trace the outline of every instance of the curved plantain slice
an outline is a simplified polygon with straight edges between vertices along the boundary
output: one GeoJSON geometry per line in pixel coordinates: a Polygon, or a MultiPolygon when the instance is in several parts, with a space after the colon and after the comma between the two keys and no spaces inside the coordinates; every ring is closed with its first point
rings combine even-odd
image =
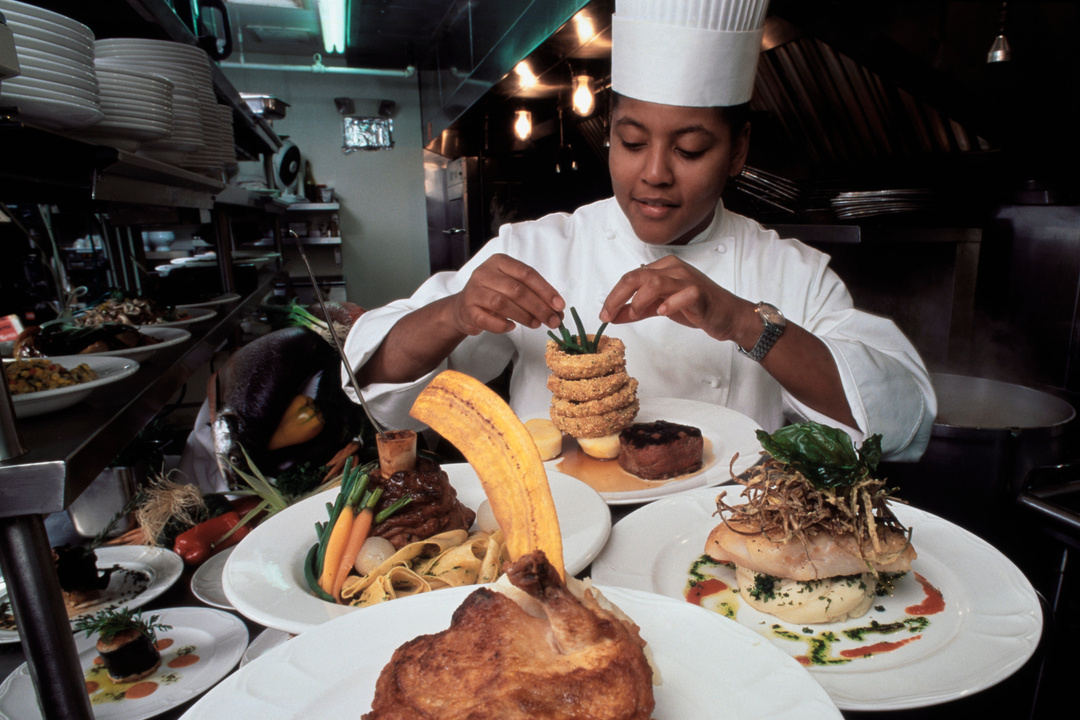
{"type": "Polygon", "coordinates": [[[441,373],[420,393],[410,412],[413,417],[429,426],[459,449],[473,467],[482,483],[493,512],[504,534],[510,559],[515,560],[536,549],[543,550],[551,564],[565,577],[562,543],[559,525],[545,470],[535,443],[525,426],[510,408],[496,393],[474,378],[456,371],[448,370],[441,373]]]}

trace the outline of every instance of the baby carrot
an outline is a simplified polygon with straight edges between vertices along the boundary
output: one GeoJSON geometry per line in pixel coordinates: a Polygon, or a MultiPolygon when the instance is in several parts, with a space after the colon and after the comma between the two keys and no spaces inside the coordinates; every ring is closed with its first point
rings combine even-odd
{"type": "Polygon", "coordinates": [[[369,477],[365,474],[360,479],[350,490],[347,498],[331,530],[327,541],[319,583],[323,590],[336,597],[338,593],[332,592],[345,549],[348,542],[357,513],[357,509],[369,481],[369,477]]]}
{"type": "Polygon", "coordinates": [[[345,580],[348,576],[371,529],[374,515],[374,508],[383,492],[383,488],[378,488],[373,492],[368,494],[362,503],[362,507],[352,524],[348,540],[341,555],[330,593],[334,598],[338,599],[345,580]]]}

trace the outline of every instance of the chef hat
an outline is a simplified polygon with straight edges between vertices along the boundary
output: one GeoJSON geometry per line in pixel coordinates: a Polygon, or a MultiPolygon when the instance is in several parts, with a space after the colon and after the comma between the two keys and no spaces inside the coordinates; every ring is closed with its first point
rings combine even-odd
{"type": "Polygon", "coordinates": [[[752,93],[768,0],[617,0],[612,26],[612,90],[628,97],[662,104],[698,107],[731,106],[749,102],[752,93]]]}

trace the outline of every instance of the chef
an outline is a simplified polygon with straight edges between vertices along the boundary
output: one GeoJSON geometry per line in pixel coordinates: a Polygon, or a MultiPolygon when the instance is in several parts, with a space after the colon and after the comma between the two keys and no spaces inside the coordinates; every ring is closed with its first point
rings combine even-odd
{"type": "Polygon", "coordinates": [[[828,265],[830,257],[725,209],[721,196],[727,179],[742,172],[750,138],[748,111],[768,0],[618,0],[612,26],[612,101],[609,166],[615,197],[534,221],[508,224],[459,271],[435,274],[410,297],[366,313],[351,330],[345,346],[364,395],[376,416],[395,427],[421,429],[407,414],[417,394],[438,372],[451,367],[488,382],[511,364],[510,404],[520,418],[547,417],[551,397],[544,355],[547,329],[556,328],[570,307],[575,307],[591,332],[602,322],[612,322],[606,332],[625,341],[628,374],[638,379],[641,398],[680,398],[728,407],[749,416],[770,433],[789,421],[813,420],[845,429],[856,442],[880,432],[888,460],[918,460],[928,441],[937,405],[926,369],[913,346],[890,320],[855,309],[846,287],[828,265]]]}

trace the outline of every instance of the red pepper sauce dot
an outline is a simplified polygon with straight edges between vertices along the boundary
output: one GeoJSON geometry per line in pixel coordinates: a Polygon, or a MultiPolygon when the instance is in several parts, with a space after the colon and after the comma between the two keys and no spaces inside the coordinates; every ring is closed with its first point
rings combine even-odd
{"type": "Polygon", "coordinates": [[[910,615],[914,615],[923,616],[937,614],[943,612],[945,608],[945,602],[941,591],[930,584],[924,577],[917,573],[914,574],[916,578],[922,586],[925,594],[924,600],[919,604],[910,606],[905,608],[905,612],[910,615]]]}
{"type": "Polygon", "coordinates": [[[686,600],[692,604],[700,606],[704,598],[724,591],[728,589],[728,585],[719,579],[712,578],[699,582],[693,584],[686,593],[686,600]]]}
{"type": "Polygon", "coordinates": [[[125,698],[130,699],[140,699],[148,696],[157,690],[158,686],[158,682],[148,681],[136,683],[125,691],[125,698]]]}
{"type": "Polygon", "coordinates": [[[189,666],[197,663],[200,659],[198,655],[190,654],[182,655],[175,658],[166,665],[170,668],[175,669],[189,666]]]}

